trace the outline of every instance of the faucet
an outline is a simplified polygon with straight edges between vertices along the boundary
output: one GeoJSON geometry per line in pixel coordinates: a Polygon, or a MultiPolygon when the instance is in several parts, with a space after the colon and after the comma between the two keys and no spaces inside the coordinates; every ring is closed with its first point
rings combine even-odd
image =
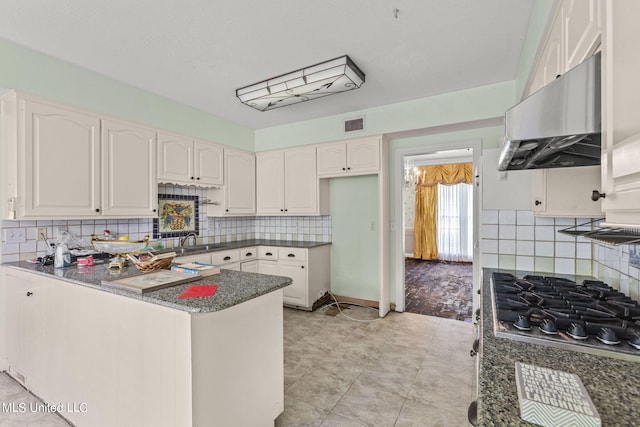
{"type": "Polygon", "coordinates": [[[189,237],[193,237],[193,245],[197,244],[196,243],[197,234],[194,232],[190,232],[180,238],[179,242],[179,246],[182,247],[184,246],[189,237]]]}

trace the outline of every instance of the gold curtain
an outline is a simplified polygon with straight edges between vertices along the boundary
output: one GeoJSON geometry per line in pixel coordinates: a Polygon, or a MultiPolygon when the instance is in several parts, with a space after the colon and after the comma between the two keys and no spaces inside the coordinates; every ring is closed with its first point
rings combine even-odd
{"type": "Polygon", "coordinates": [[[472,182],[472,163],[463,163],[459,164],[452,164],[417,167],[416,198],[414,229],[414,258],[429,260],[438,259],[437,240],[437,184],[444,184],[449,185],[472,182]]]}

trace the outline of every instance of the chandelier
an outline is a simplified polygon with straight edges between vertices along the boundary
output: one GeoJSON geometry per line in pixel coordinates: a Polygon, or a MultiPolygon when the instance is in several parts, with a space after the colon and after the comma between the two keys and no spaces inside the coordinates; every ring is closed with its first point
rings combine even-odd
{"type": "Polygon", "coordinates": [[[236,90],[236,95],[242,103],[261,111],[265,111],[359,88],[365,82],[365,75],[348,56],[340,57],[259,82],[236,90]]]}
{"type": "Polygon", "coordinates": [[[411,160],[405,158],[404,169],[404,180],[405,188],[411,189],[415,187],[417,175],[417,168],[411,160]]]}

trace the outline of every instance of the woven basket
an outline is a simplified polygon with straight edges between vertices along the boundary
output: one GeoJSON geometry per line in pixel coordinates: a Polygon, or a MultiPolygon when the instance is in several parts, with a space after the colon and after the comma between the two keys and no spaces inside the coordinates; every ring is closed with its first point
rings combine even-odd
{"type": "Polygon", "coordinates": [[[139,271],[146,272],[154,271],[164,269],[169,269],[174,258],[166,258],[158,260],[150,261],[136,261],[131,259],[132,263],[136,266],[139,271]]]}

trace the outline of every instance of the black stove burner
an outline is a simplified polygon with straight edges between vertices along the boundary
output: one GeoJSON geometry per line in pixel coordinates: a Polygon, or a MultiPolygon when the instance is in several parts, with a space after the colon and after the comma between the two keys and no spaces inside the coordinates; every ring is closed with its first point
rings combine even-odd
{"type": "Polygon", "coordinates": [[[640,356],[640,307],[637,302],[603,282],[594,280],[586,280],[579,284],[566,278],[529,275],[519,278],[511,274],[493,272],[493,284],[494,310],[496,318],[503,326],[501,334],[513,333],[539,340],[550,340],[576,346],[589,346],[603,348],[609,351],[620,351],[640,356]]]}

